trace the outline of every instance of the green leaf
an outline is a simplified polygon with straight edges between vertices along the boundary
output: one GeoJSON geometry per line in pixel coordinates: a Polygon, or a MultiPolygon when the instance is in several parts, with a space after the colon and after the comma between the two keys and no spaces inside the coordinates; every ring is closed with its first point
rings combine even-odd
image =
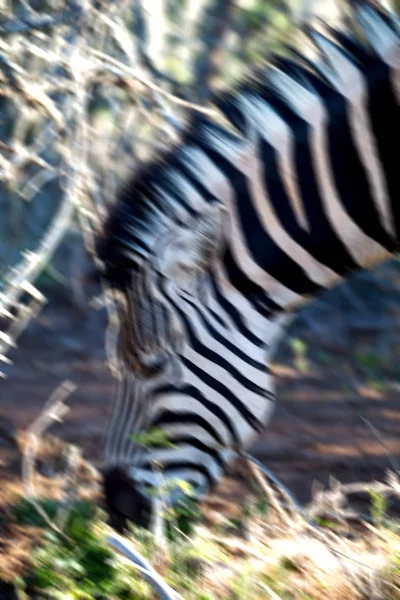
{"type": "Polygon", "coordinates": [[[162,429],[158,428],[153,428],[138,434],[132,434],[131,439],[138,444],[146,448],[155,447],[177,447],[169,441],[169,434],[162,429]]]}

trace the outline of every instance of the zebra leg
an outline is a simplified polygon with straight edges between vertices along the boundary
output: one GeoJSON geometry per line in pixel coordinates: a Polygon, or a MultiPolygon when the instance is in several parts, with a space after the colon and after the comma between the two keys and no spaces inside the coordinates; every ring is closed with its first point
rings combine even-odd
{"type": "Polygon", "coordinates": [[[128,521],[145,528],[149,528],[152,512],[152,506],[151,501],[135,488],[134,483],[127,473],[122,468],[114,467],[107,470],[104,474],[104,490],[109,518],[110,525],[117,531],[122,533],[128,521]]]}

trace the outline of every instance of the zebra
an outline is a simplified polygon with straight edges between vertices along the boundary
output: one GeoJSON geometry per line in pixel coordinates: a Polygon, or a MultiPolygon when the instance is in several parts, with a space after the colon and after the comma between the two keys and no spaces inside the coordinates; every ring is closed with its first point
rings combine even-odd
{"type": "Polygon", "coordinates": [[[246,448],[263,432],[273,413],[275,394],[271,362],[277,341],[282,337],[287,322],[298,308],[360,269],[366,269],[391,257],[400,247],[399,105],[400,95],[400,22],[396,14],[370,0],[347,2],[347,28],[307,28],[305,32],[313,54],[292,47],[252,73],[232,90],[217,92],[212,100],[220,120],[195,112],[177,145],[161,156],[147,163],[123,186],[111,211],[99,243],[99,257],[104,267],[104,279],[117,306],[119,327],[117,351],[119,370],[106,437],[104,487],[112,524],[122,529],[126,521],[148,526],[153,502],[150,490],[159,484],[159,473],[154,465],[161,465],[163,481],[171,482],[167,501],[178,502],[182,490],[172,482],[186,481],[197,500],[207,495],[241,449],[246,448]],[[138,442],[137,435],[154,428],[162,430],[172,444],[147,448],[138,442]]]}

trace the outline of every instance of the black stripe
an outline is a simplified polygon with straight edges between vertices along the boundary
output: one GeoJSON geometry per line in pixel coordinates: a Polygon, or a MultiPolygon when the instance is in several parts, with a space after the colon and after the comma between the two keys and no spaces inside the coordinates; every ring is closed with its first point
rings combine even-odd
{"type": "MultiPolygon", "coordinates": [[[[293,240],[302,247],[319,262],[330,268],[339,275],[343,273],[343,265],[341,253],[335,254],[338,240],[331,235],[323,241],[322,236],[326,229],[322,219],[318,224],[315,218],[311,219],[311,232],[305,231],[299,224],[281,178],[277,158],[277,153],[273,147],[262,139],[260,148],[263,161],[264,184],[268,190],[269,196],[278,218],[281,224],[293,240]]],[[[319,213],[319,207],[312,205],[308,198],[303,205],[308,216],[316,209],[319,213]]]]}
{"type": "Polygon", "coordinates": [[[205,145],[204,149],[217,166],[232,183],[232,188],[236,195],[236,203],[240,217],[242,228],[246,238],[247,247],[253,259],[259,266],[287,288],[300,295],[307,295],[320,289],[320,287],[309,279],[305,271],[288,255],[279,247],[275,243],[268,233],[261,224],[248,189],[248,178],[222,155],[205,145]]]}
{"type": "MultiPolygon", "coordinates": [[[[329,138],[329,156],[336,185],[342,203],[351,217],[366,234],[390,251],[395,251],[395,245],[383,228],[380,222],[380,217],[371,194],[371,187],[364,168],[360,160],[360,156],[354,144],[348,112],[348,105],[346,100],[342,95],[315,78],[313,82],[316,92],[324,103],[329,119],[327,131],[329,138]]],[[[391,125],[386,120],[385,131],[385,149],[388,145],[388,132],[397,125],[395,119],[391,125]]],[[[398,177],[399,162],[397,159],[397,179],[398,177]]],[[[369,76],[375,78],[377,74],[369,73],[369,76]]],[[[376,89],[371,91],[375,95],[376,89]]],[[[378,85],[380,77],[378,76],[378,85]]]]}
{"type": "Polygon", "coordinates": [[[197,314],[203,325],[207,330],[217,341],[223,345],[234,354],[242,360],[251,366],[263,372],[269,372],[268,368],[266,363],[260,363],[250,357],[243,352],[236,346],[231,343],[223,336],[209,323],[200,310],[196,304],[196,303],[187,298],[182,296],[182,299],[196,310],[197,314]]]}
{"type": "MultiPolygon", "coordinates": [[[[308,72],[307,77],[311,91],[318,94],[326,108],[329,119],[328,134],[331,161],[337,188],[347,212],[364,232],[391,252],[399,248],[398,244],[391,239],[380,223],[380,219],[366,174],[357,149],[353,140],[348,112],[347,101],[340,92],[334,90],[329,82],[324,80],[323,72],[320,77],[308,72]]],[[[392,209],[400,213],[397,202],[393,203],[393,199],[398,197],[400,186],[397,175],[398,161],[388,138],[395,139],[395,133],[387,134],[396,130],[400,134],[398,106],[390,85],[390,69],[377,57],[367,52],[352,39],[335,32],[335,36],[338,42],[343,44],[344,49],[338,48],[351,61],[357,66],[363,76],[367,89],[370,116],[374,118],[372,105],[377,105],[376,116],[380,121],[380,125],[374,130],[375,142],[381,136],[382,145],[379,149],[383,170],[386,174],[389,192],[393,204],[392,209]],[[390,170],[393,178],[394,190],[390,190],[390,170]]],[[[318,71],[318,64],[309,63],[318,71]]],[[[397,225],[399,220],[395,218],[397,225]]]]}
{"type": "MultiPolygon", "coordinates": [[[[221,457],[220,451],[217,450],[214,446],[210,446],[206,444],[197,438],[190,435],[185,436],[169,437],[168,440],[177,447],[175,450],[182,450],[182,446],[185,445],[190,446],[199,450],[212,457],[217,464],[221,467],[223,467],[224,463],[221,457]]],[[[143,459],[143,463],[147,463],[148,459],[144,455],[143,459]]],[[[139,468],[142,463],[138,463],[139,468]]],[[[164,448],[167,450],[169,448],[164,448]]],[[[157,450],[157,447],[154,449],[157,450]]]]}
{"type": "Polygon", "coordinates": [[[231,318],[234,322],[235,326],[241,334],[257,347],[265,347],[265,343],[252,333],[246,326],[243,321],[242,315],[239,312],[222,294],[219,290],[215,277],[211,277],[210,280],[212,288],[215,294],[217,300],[221,307],[231,318]]]}
{"type": "MultiPolygon", "coordinates": [[[[175,307],[185,324],[191,346],[195,352],[219,366],[226,371],[236,380],[250,391],[265,398],[265,390],[254,383],[245,377],[231,364],[222,356],[204,345],[197,337],[188,319],[183,311],[174,303],[175,307]]],[[[265,365],[265,373],[269,370],[265,365]]]]}
{"type": "MultiPolygon", "coordinates": [[[[191,217],[195,217],[198,213],[191,205],[187,203],[184,193],[177,187],[176,183],[169,180],[168,176],[164,177],[161,184],[163,190],[187,211],[191,217]]],[[[174,169],[173,165],[169,165],[167,169],[174,169]]]]}
{"type": "Polygon", "coordinates": [[[182,387],[178,387],[168,384],[159,387],[154,393],[154,399],[160,394],[176,394],[189,396],[195,399],[199,402],[208,410],[222,421],[231,435],[235,447],[239,442],[239,438],[236,431],[231,422],[229,415],[225,412],[215,403],[207,399],[200,390],[191,385],[183,385],[182,387]]]}
{"type": "MultiPolygon", "coordinates": [[[[248,300],[261,315],[268,317],[271,315],[271,311],[278,311],[282,308],[268,297],[264,289],[251,280],[247,276],[236,263],[229,247],[225,251],[223,258],[226,274],[231,284],[240,291],[245,290],[245,295],[248,300]]],[[[190,169],[182,162],[180,168],[193,187],[194,187],[207,204],[219,200],[195,177],[190,169]]],[[[215,318],[220,321],[223,326],[227,326],[222,321],[218,315],[214,313],[215,318]]]]}
{"type": "MultiPolygon", "coordinates": [[[[162,285],[164,294],[166,295],[170,303],[179,314],[186,327],[187,332],[192,346],[195,351],[207,358],[211,361],[216,363],[229,372],[233,377],[239,381],[250,390],[260,395],[265,395],[265,391],[243,376],[240,372],[221,356],[204,345],[197,337],[194,333],[189,320],[184,312],[172,298],[168,294],[162,285]]],[[[265,365],[264,369],[265,373],[269,372],[267,365],[265,365]]],[[[187,301],[184,296],[179,296],[182,300],[187,301]]]]}
{"type": "Polygon", "coordinates": [[[216,106],[232,125],[238,129],[245,136],[247,132],[247,123],[242,110],[237,107],[237,93],[233,93],[225,91],[215,96],[212,100],[213,104],[216,106]]]}
{"type": "Polygon", "coordinates": [[[210,308],[208,304],[206,308],[209,313],[224,329],[228,330],[229,328],[229,324],[224,321],[221,317],[221,316],[216,313],[214,309],[210,308]]]}
{"type": "Polygon", "coordinates": [[[398,241],[400,238],[400,180],[399,171],[400,165],[398,144],[400,139],[400,111],[389,79],[391,70],[381,62],[374,72],[368,79],[369,97],[368,107],[371,116],[372,126],[381,162],[385,175],[391,202],[391,208],[398,241]]]}
{"type": "Polygon", "coordinates": [[[223,439],[215,428],[205,419],[199,415],[190,411],[176,412],[172,412],[166,409],[158,415],[156,419],[152,420],[151,427],[162,427],[163,425],[179,423],[188,425],[188,429],[190,432],[190,425],[197,425],[209,433],[221,447],[226,447],[223,439]]]}
{"type": "Polygon", "coordinates": [[[267,319],[271,317],[272,313],[275,313],[281,310],[281,307],[268,297],[264,289],[249,278],[238,266],[232,254],[230,247],[227,247],[224,253],[223,260],[226,273],[231,284],[243,295],[244,295],[257,312],[267,319]]]}
{"type": "MultiPolygon", "coordinates": [[[[221,309],[225,309],[225,312],[230,315],[240,333],[256,346],[261,348],[265,347],[265,343],[252,333],[246,326],[243,321],[242,315],[239,312],[232,304],[225,299],[219,291],[214,277],[210,276],[209,280],[216,296],[217,302],[221,305],[221,309]]],[[[158,280],[159,284],[159,288],[163,293],[169,303],[172,303],[175,308],[175,306],[166,290],[166,286],[169,281],[163,276],[161,274],[158,280]]]]}
{"type": "Polygon", "coordinates": [[[225,398],[228,402],[232,404],[241,415],[252,428],[257,431],[260,432],[265,429],[265,424],[258,420],[250,411],[241,400],[223,384],[184,356],[180,355],[181,360],[188,370],[189,370],[207,385],[225,398]]]}
{"type": "MultiPolygon", "coordinates": [[[[205,466],[201,464],[188,461],[176,460],[162,466],[162,471],[167,472],[176,470],[178,471],[187,469],[200,472],[205,476],[210,486],[213,486],[214,482],[214,478],[209,470],[205,466]]],[[[152,465],[151,461],[147,462],[141,468],[149,470],[151,469],[152,465]]]]}
{"type": "Polygon", "coordinates": [[[298,224],[286,194],[282,193],[282,187],[279,179],[276,158],[265,142],[261,145],[264,160],[269,165],[264,174],[266,185],[273,186],[280,185],[281,189],[273,187],[270,196],[270,200],[280,220],[287,231],[292,238],[311,253],[316,259],[325,264],[335,272],[342,275],[356,270],[358,267],[341,241],[337,236],[330,223],[324,208],[317,181],[309,142],[311,127],[302,119],[280,98],[268,86],[261,86],[260,92],[264,98],[291,129],[295,137],[294,159],[298,182],[311,233],[305,232],[298,224]]]}

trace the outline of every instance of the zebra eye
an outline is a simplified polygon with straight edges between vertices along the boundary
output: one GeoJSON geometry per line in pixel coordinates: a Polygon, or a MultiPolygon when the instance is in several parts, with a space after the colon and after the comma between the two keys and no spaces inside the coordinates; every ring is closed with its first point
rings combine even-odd
{"type": "Polygon", "coordinates": [[[217,253],[221,238],[221,216],[222,212],[219,205],[210,205],[206,212],[194,218],[185,228],[181,228],[165,247],[160,261],[162,271],[166,276],[182,286],[192,285],[194,280],[208,269],[217,253]]]}

